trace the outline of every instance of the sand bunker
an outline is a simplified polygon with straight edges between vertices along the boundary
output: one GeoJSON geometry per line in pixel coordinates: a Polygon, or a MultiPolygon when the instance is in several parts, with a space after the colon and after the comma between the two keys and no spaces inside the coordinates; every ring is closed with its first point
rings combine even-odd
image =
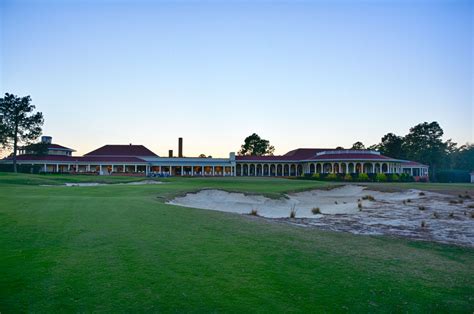
{"type": "Polygon", "coordinates": [[[290,223],[316,227],[329,230],[350,232],[357,234],[387,234],[412,238],[464,245],[474,246],[474,219],[470,217],[474,209],[466,208],[471,202],[451,204],[452,197],[440,194],[413,190],[391,193],[371,191],[361,186],[348,185],[330,190],[317,190],[288,194],[286,198],[272,199],[259,195],[247,195],[240,193],[233,193],[217,190],[203,190],[197,193],[190,193],[183,197],[176,198],[168,203],[175,205],[244,214],[248,214],[252,210],[256,210],[260,216],[290,223]],[[296,219],[289,219],[290,212],[293,207],[296,211],[296,219]],[[312,208],[319,208],[321,214],[312,214],[312,208]],[[371,201],[367,196],[374,197],[371,201]],[[362,210],[358,209],[361,202],[362,210]]]}
{"type": "Polygon", "coordinates": [[[137,181],[125,183],[96,183],[92,182],[88,183],[66,183],[62,185],[40,185],[43,186],[53,187],[55,186],[80,187],[92,187],[97,186],[118,185],[139,185],[158,184],[162,184],[163,182],[151,180],[144,180],[142,181],[137,181]]]}

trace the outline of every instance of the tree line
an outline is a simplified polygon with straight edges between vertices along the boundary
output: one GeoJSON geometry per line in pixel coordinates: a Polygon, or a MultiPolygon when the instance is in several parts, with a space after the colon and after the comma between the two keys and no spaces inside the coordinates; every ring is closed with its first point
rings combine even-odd
{"type": "MultiPolygon", "coordinates": [[[[382,154],[393,158],[405,160],[411,160],[430,166],[430,173],[434,176],[442,170],[457,170],[470,171],[474,170],[474,145],[470,143],[459,145],[450,139],[446,140],[441,139],[445,133],[437,121],[431,122],[423,122],[409,129],[409,133],[403,136],[400,136],[393,133],[388,133],[381,138],[381,142],[377,144],[369,146],[368,149],[379,151],[382,154]]],[[[361,142],[356,142],[353,147],[358,149],[365,148],[361,142]]]]}

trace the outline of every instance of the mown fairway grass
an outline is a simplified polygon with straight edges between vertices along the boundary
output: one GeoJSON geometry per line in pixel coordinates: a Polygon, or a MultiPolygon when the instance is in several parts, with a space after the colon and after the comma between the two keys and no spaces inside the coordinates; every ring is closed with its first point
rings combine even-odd
{"type": "Polygon", "coordinates": [[[325,183],[311,181],[249,178],[167,179],[163,185],[115,185],[91,187],[47,187],[37,185],[79,181],[89,182],[97,179],[116,182],[140,180],[136,178],[51,176],[0,174],[0,313],[25,311],[44,312],[82,312],[99,311],[114,312],[185,311],[204,312],[281,312],[285,311],[308,312],[322,311],[343,312],[472,312],[474,308],[474,249],[382,237],[358,236],[279,224],[253,217],[166,205],[163,201],[175,195],[204,188],[219,188],[250,193],[264,193],[275,198],[285,191],[327,187],[325,183]]]}

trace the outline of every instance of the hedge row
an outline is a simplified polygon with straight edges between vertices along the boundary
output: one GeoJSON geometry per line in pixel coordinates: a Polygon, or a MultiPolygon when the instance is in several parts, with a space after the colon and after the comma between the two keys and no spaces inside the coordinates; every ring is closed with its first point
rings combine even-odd
{"type": "MultiPolygon", "coordinates": [[[[39,165],[33,165],[17,164],[17,171],[20,173],[35,173],[35,174],[39,173],[43,171],[43,166],[39,165]]],[[[13,172],[13,165],[11,164],[0,164],[0,172],[13,172]]]]}
{"type": "Polygon", "coordinates": [[[469,183],[470,181],[470,175],[469,171],[461,170],[441,170],[436,172],[436,179],[438,182],[449,183],[469,183]]]}
{"type": "Polygon", "coordinates": [[[325,173],[323,174],[315,173],[313,174],[303,174],[300,178],[311,180],[335,181],[354,182],[413,182],[414,178],[406,173],[400,174],[368,173],[370,174],[362,173],[341,174],[331,173],[325,173]]]}

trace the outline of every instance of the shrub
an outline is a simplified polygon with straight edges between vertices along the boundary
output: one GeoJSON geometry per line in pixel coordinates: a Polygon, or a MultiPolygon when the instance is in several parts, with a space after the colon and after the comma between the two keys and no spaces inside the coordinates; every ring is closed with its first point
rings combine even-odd
{"type": "Polygon", "coordinates": [[[338,177],[337,176],[335,173],[330,173],[326,178],[327,180],[331,180],[332,181],[337,180],[338,177]]]}
{"type": "Polygon", "coordinates": [[[352,176],[350,174],[346,174],[343,179],[345,180],[343,181],[352,181],[352,176]]]}
{"type": "Polygon", "coordinates": [[[362,201],[363,200],[375,201],[375,198],[373,196],[369,195],[366,195],[362,197],[362,201]]]}
{"type": "Polygon", "coordinates": [[[288,217],[293,218],[297,217],[296,216],[296,213],[297,209],[296,211],[295,206],[294,204],[290,210],[290,216],[288,217]]]}
{"type": "Polygon", "coordinates": [[[313,207],[315,208],[312,208],[311,212],[313,212],[311,213],[315,215],[317,214],[321,214],[320,208],[318,207],[313,207]]]}
{"type": "Polygon", "coordinates": [[[387,176],[383,173],[378,173],[375,178],[376,181],[379,182],[386,182],[387,180],[387,176]]]}
{"type": "Polygon", "coordinates": [[[312,176],[313,179],[320,179],[320,174],[318,173],[314,173],[312,176]]]}
{"type": "Polygon", "coordinates": [[[400,179],[399,175],[395,174],[392,174],[389,179],[389,181],[394,182],[399,182],[400,180],[400,179]]]}
{"type": "Polygon", "coordinates": [[[365,173],[359,173],[358,176],[358,181],[365,182],[367,182],[369,180],[369,176],[365,173]]]}
{"type": "Polygon", "coordinates": [[[408,174],[404,173],[402,173],[399,178],[399,181],[404,182],[412,182],[414,181],[413,177],[408,174]]]}
{"type": "Polygon", "coordinates": [[[252,209],[249,214],[250,215],[254,216],[258,216],[258,210],[256,209],[252,209]]]}

